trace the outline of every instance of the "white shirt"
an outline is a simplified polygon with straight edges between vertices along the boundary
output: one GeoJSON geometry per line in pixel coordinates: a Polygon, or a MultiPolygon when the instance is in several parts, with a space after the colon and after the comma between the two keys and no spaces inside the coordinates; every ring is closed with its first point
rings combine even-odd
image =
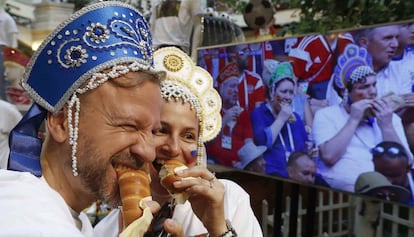
{"type": "Polygon", "coordinates": [[[9,136],[10,131],[15,127],[22,117],[21,113],[18,110],[16,106],[0,99],[0,156],[0,169],[5,169],[7,168],[9,152],[9,146],[8,142],[9,136]]]}
{"type": "MultiPolygon", "coordinates": [[[[398,61],[391,61],[388,66],[380,71],[376,74],[377,82],[377,96],[382,97],[386,95],[391,92],[397,94],[405,94],[411,92],[411,77],[408,69],[405,64],[402,64],[398,61]]],[[[409,66],[412,67],[412,65],[409,66]]]]}
{"type": "MultiPolygon", "coordinates": [[[[375,121],[372,126],[365,124],[360,124],[357,128],[345,152],[333,166],[329,167],[322,161],[317,162],[318,171],[331,186],[331,187],[343,190],[347,187],[353,187],[359,174],[374,170],[370,149],[374,147],[384,140],[381,133],[380,129],[375,121]]],[[[341,104],[328,107],[318,110],[314,117],[312,130],[315,143],[318,146],[331,139],[343,128],[349,118],[349,115],[341,104]]],[[[395,129],[398,136],[402,142],[402,145],[408,149],[408,144],[400,118],[395,114],[393,114],[392,121],[392,125],[395,129]]],[[[353,189],[345,191],[355,191],[353,189]]]]}
{"type": "Polygon", "coordinates": [[[16,39],[15,34],[19,33],[18,32],[18,29],[16,24],[13,18],[6,12],[0,7],[0,45],[8,46],[11,47],[15,47],[16,42],[14,42],[16,39]]]}
{"type": "MultiPolygon", "coordinates": [[[[236,231],[239,237],[264,237],[259,224],[251,208],[249,195],[238,185],[230,180],[220,179],[220,182],[224,183],[225,189],[224,203],[225,211],[225,218],[229,220],[236,231]]],[[[173,219],[179,221],[183,226],[184,232],[184,236],[189,237],[207,233],[207,231],[201,222],[191,209],[191,205],[188,201],[181,205],[176,205],[174,212],[173,219]]],[[[119,210],[115,208],[109,215],[99,222],[95,228],[95,236],[116,237],[118,234],[118,218],[119,210]]]]}
{"type": "MultiPolygon", "coordinates": [[[[175,1],[178,4],[176,5],[178,12],[173,9],[163,12],[157,11],[159,5],[166,1],[158,0],[153,0],[151,4],[152,8],[151,12],[150,25],[151,25],[153,44],[155,48],[162,45],[173,45],[182,46],[188,49],[190,46],[190,38],[193,26],[193,17],[203,14],[206,8],[206,0],[187,0],[175,1]],[[164,14],[170,14],[167,16],[164,14]]],[[[175,2],[173,1],[167,1],[168,2],[175,2]]]]}
{"type": "Polygon", "coordinates": [[[70,209],[60,194],[50,187],[47,183],[44,178],[39,178],[27,172],[19,172],[7,170],[0,170],[0,208],[1,212],[0,219],[0,237],[43,237],[60,236],[71,237],[93,237],[93,232],[92,227],[86,215],[82,212],[78,217],[73,217],[70,209]],[[80,226],[78,229],[77,222],[80,226]]]}

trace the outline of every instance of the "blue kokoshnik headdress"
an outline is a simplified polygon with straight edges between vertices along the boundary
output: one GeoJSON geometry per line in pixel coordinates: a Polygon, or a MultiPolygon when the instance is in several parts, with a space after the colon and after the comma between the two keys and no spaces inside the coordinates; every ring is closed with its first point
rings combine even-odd
{"type": "Polygon", "coordinates": [[[78,122],[80,103],[77,95],[96,88],[108,80],[125,74],[131,71],[145,71],[155,74],[161,74],[153,69],[153,54],[152,41],[148,24],[140,13],[128,4],[108,1],[90,5],[76,12],[68,19],[62,23],[46,38],[30,60],[22,80],[21,85],[35,101],[32,107],[11,133],[9,142],[11,150],[8,168],[13,170],[28,171],[38,176],[41,176],[40,163],[40,148],[35,146],[42,145],[36,135],[40,125],[39,121],[43,120],[47,111],[56,113],[68,102],[69,142],[72,146],[72,159],[73,175],[78,176],[76,154],[78,131],[78,122]],[[25,146],[33,143],[33,147],[25,146]]]}
{"type": "Polygon", "coordinates": [[[375,75],[375,73],[372,68],[372,60],[371,56],[366,49],[357,45],[353,44],[348,44],[345,48],[343,53],[338,57],[337,64],[334,70],[334,82],[339,89],[346,89],[349,84],[353,85],[354,84],[363,80],[368,76],[375,75]]]}

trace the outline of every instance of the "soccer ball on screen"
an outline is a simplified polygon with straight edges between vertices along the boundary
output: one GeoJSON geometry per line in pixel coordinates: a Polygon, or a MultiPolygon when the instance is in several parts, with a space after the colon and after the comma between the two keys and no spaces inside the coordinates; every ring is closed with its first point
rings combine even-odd
{"type": "Polygon", "coordinates": [[[266,26],[273,20],[274,12],[275,14],[274,9],[270,2],[267,0],[250,0],[250,1],[246,6],[243,13],[244,20],[248,27],[252,28],[253,29],[258,29],[266,26]]]}

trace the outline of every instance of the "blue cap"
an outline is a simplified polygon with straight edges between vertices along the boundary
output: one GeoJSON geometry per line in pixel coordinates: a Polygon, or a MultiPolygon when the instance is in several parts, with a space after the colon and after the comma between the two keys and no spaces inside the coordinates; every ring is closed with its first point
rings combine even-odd
{"type": "Polygon", "coordinates": [[[90,5],[76,12],[68,19],[61,24],[46,38],[30,60],[22,80],[22,86],[39,105],[51,112],[56,112],[60,110],[70,97],[82,84],[96,73],[118,65],[128,65],[135,64],[134,71],[143,70],[156,73],[153,67],[153,53],[152,42],[148,24],[140,12],[126,3],[106,1],[90,5]]]}

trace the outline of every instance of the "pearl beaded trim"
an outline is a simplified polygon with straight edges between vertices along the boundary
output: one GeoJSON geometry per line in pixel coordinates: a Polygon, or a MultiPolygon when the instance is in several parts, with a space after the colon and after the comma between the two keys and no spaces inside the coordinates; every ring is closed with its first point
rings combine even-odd
{"type": "Polygon", "coordinates": [[[350,76],[351,84],[353,84],[360,81],[360,80],[364,79],[368,76],[372,75],[376,75],[375,74],[372,68],[368,66],[360,66],[353,71],[350,76]]]}
{"type": "Polygon", "coordinates": [[[221,128],[221,98],[218,93],[213,87],[213,80],[210,74],[202,68],[195,65],[190,57],[176,47],[165,47],[154,52],[154,64],[156,69],[166,71],[166,78],[161,84],[161,94],[164,99],[168,101],[173,99],[177,101],[180,99],[185,103],[189,103],[192,109],[195,110],[199,123],[199,134],[197,148],[197,164],[205,165],[206,163],[204,147],[204,143],[214,138],[219,132],[221,128]]]}
{"type": "Polygon", "coordinates": [[[76,157],[78,142],[77,144],[78,138],[79,119],[80,107],[80,101],[77,95],[86,93],[88,91],[95,89],[110,79],[117,78],[128,73],[132,71],[138,71],[142,70],[142,65],[136,62],[134,62],[129,65],[118,65],[113,67],[110,71],[106,72],[101,72],[93,74],[92,78],[89,79],[85,86],[77,89],[73,94],[68,102],[68,120],[69,140],[69,144],[73,147],[71,148],[72,168],[72,172],[74,176],[78,176],[77,163],[77,155],[76,157]]]}

